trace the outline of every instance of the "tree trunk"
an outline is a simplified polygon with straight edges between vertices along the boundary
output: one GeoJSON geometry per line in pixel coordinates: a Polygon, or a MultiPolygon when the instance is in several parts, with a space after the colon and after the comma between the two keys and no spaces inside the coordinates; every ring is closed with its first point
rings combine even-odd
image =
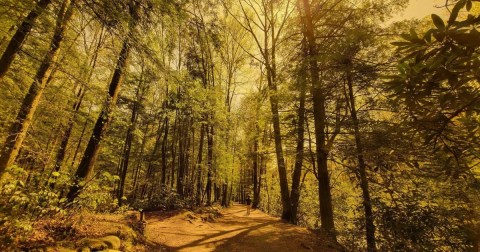
{"type": "Polygon", "coordinates": [[[69,202],[72,202],[78,195],[83,187],[79,183],[84,179],[89,177],[93,170],[94,165],[100,149],[100,143],[112,118],[113,111],[116,105],[124,75],[131,48],[131,37],[135,25],[135,21],[132,14],[132,20],[129,28],[130,30],[123,43],[122,49],[119,55],[114,73],[111,81],[109,87],[108,95],[102,110],[96,122],[91,136],[84,154],[75,174],[74,183],[71,187],[67,196],[69,202]]]}
{"type": "Polygon", "coordinates": [[[144,136],[143,137],[139,155],[137,157],[136,167],[132,177],[133,181],[133,190],[132,195],[134,198],[135,201],[137,198],[139,174],[142,167],[142,165],[144,157],[145,146],[147,142],[147,140],[149,136],[149,129],[150,125],[148,121],[145,124],[144,136]]]}
{"type": "Polygon", "coordinates": [[[312,84],[311,92],[312,94],[314,118],[314,122],[316,145],[316,153],[318,174],[318,186],[320,206],[320,215],[323,229],[332,236],[332,238],[336,239],[332,201],[329,176],[328,171],[328,151],[326,148],[326,137],[325,133],[326,125],[325,95],[322,91],[317,60],[318,54],[309,0],[301,0],[304,13],[299,13],[304,15],[302,18],[305,28],[305,36],[307,39],[309,58],[310,72],[312,84]]]}
{"type": "MultiPolygon", "coordinates": [[[[303,162],[304,154],[304,145],[305,135],[304,137],[305,130],[304,126],[305,118],[305,111],[306,89],[306,66],[307,65],[303,64],[298,75],[298,81],[300,94],[299,99],[299,106],[297,114],[298,118],[297,127],[297,141],[295,163],[292,178],[291,205],[292,214],[291,223],[296,225],[298,221],[297,216],[299,202],[300,196],[300,182],[302,171],[303,162]]],[[[305,39],[302,44],[303,50],[306,51],[306,43],[305,39]]]]}
{"type": "Polygon", "coordinates": [[[162,167],[161,184],[164,185],[165,185],[166,181],[166,172],[168,167],[167,166],[167,143],[168,137],[169,123],[169,119],[167,115],[164,120],[165,120],[165,132],[163,136],[161,151],[162,163],[162,167]]]}
{"type": "Polygon", "coordinates": [[[207,177],[206,189],[207,205],[211,206],[212,202],[212,192],[213,172],[213,145],[214,137],[213,139],[214,130],[212,125],[207,125],[207,177]]]}
{"type": "Polygon", "coordinates": [[[95,48],[93,52],[93,56],[91,60],[89,65],[90,69],[86,72],[86,82],[85,87],[80,87],[78,93],[77,91],[76,99],[73,105],[73,114],[70,119],[68,123],[67,128],[62,138],[61,144],[57,152],[55,165],[54,170],[58,172],[60,170],[66,155],[66,151],[74,125],[76,119],[82,103],[85,94],[87,89],[93,75],[93,71],[95,68],[97,63],[98,55],[100,49],[102,44],[103,30],[103,26],[98,41],[95,48]]]}
{"type": "Polygon", "coordinates": [[[2,176],[6,168],[10,167],[14,162],[18,154],[26,135],[49,78],[52,71],[53,65],[58,56],[64,33],[67,24],[73,15],[74,1],[65,0],[63,3],[58,15],[54,34],[50,44],[50,49],[45,56],[24,99],[15,121],[11,127],[0,156],[0,176],[2,176]]]}
{"type": "MultiPolygon", "coordinates": [[[[136,100],[133,105],[129,128],[128,128],[125,140],[125,144],[124,148],[123,153],[122,163],[120,167],[120,178],[117,198],[118,200],[118,205],[122,207],[124,193],[125,181],[128,169],[129,162],[132,143],[134,135],[134,131],[136,126],[137,116],[138,105],[140,101],[139,95],[139,91],[140,87],[137,87],[137,92],[136,96],[137,96],[136,100]]],[[[139,85],[142,85],[141,80],[139,85]]]]}
{"type": "Polygon", "coordinates": [[[41,15],[52,1],[53,0],[39,0],[36,4],[34,8],[30,12],[24,19],[11,39],[6,49],[3,53],[0,59],[0,80],[4,77],[18,53],[21,49],[26,39],[38,17],[41,15]]]}
{"type": "MultiPolygon", "coordinates": [[[[161,148],[162,168],[160,178],[162,186],[165,186],[167,165],[166,148],[169,126],[169,119],[167,115],[163,113],[168,105],[168,101],[164,101],[162,105],[162,114],[160,118],[158,123],[158,127],[156,133],[156,137],[153,149],[150,154],[146,172],[145,174],[145,178],[142,183],[141,197],[145,196],[146,190],[148,185],[154,182],[155,177],[152,176],[154,167],[154,161],[156,160],[156,156],[159,148],[161,148]]],[[[168,96],[168,89],[167,94],[168,96]]]]}
{"type": "Polygon", "coordinates": [[[193,126],[194,118],[189,116],[186,120],[185,135],[184,134],[185,140],[185,154],[184,168],[185,166],[184,173],[184,195],[192,195],[193,189],[193,180],[194,176],[191,175],[191,157],[194,156],[194,138],[195,134],[193,126]]]}
{"type": "Polygon", "coordinates": [[[253,195],[252,208],[258,208],[260,203],[260,185],[259,180],[260,176],[259,159],[259,128],[258,124],[256,124],[255,136],[253,150],[253,177],[252,175],[253,183],[253,195]]]}
{"type": "Polygon", "coordinates": [[[222,197],[221,206],[224,207],[228,207],[228,200],[227,202],[228,196],[228,185],[229,184],[225,183],[223,184],[222,185],[222,197]]]}
{"type": "Polygon", "coordinates": [[[178,114],[179,112],[177,108],[173,127],[173,137],[171,141],[171,165],[170,170],[171,168],[170,175],[170,187],[173,188],[174,186],[175,180],[175,176],[176,156],[176,146],[177,140],[178,130],[177,130],[179,122],[179,118],[178,114]]]}
{"type": "Polygon", "coordinates": [[[205,131],[205,126],[203,125],[202,124],[201,129],[200,138],[197,162],[197,185],[196,198],[196,202],[197,206],[200,206],[202,202],[202,168],[203,150],[205,131]]]}
{"type": "MultiPolygon", "coordinates": [[[[288,186],[288,182],[285,161],[283,153],[283,147],[281,133],[280,123],[278,93],[276,81],[276,71],[274,62],[275,60],[274,53],[274,49],[272,49],[272,58],[270,63],[268,48],[268,39],[265,39],[265,58],[267,70],[267,80],[270,93],[269,96],[270,103],[272,116],[272,122],[274,131],[275,149],[276,156],[277,160],[277,165],[279,176],[279,180],[281,192],[282,208],[282,214],[281,218],[284,220],[290,221],[291,217],[291,213],[290,194],[288,186]]],[[[268,36],[266,33],[266,37],[268,36]]]]}
{"type": "Polygon", "coordinates": [[[290,198],[288,185],[287,174],[283,152],[283,147],[281,135],[279,112],[278,104],[277,87],[269,83],[271,93],[270,96],[270,101],[272,116],[272,120],[274,132],[275,150],[279,175],[282,203],[282,214],[281,218],[285,220],[290,221],[291,217],[290,198]]]}
{"type": "Polygon", "coordinates": [[[84,123],[82,129],[78,142],[76,146],[74,154],[72,159],[71,166],[72,167],[74,167],[77,159],[78,154],[80,150],[81,144],[82,146],[83,139],[85,135],[89,120],[88,118],[90,117],[92,105],[91,104],[88,112],[84,123]]]}
{"type": "Polygon", "coordinates": [[[78,92],[77,96],[77,100],[74,104],[73,107],[73,114],[68,123],[67,128],[62,137],[62,140],[56,156],[56,161],[54,169],[54,171],[60,171],[63,162],[66,154],[66,150],[73,128],[75,119],[80,107],[81,103],[83,99],[84,90],[80,89],[78,92]]]}
{"type": "Polygon", "coordinates": [[[182,198],[184,195],[184,189],[185,183],[184,185],[185,180],[186,154],[187,154],[186,147],[187,129],[186,131],[187,125],[186,119],[184,117],[180,123],[179,136],[179,161],[177,175],[177,192],[182,198]]]}
{"type": "Polygon", "coordinates": [[[365,214],[367,250],[370,252],[376,250],[375,228],[371,200],[369,190],[369,185],[367,177],[366,169],[366,165],[363,153],[363,147],[357,114],[355,98],[353,91],[353,83],[352,76],[350,70],[347,73],[348,97],[352,121],[354,129],[358,163],[358,170],[360,177],[360,185],[362,192],[363,199],[363,203],[365,214]]]}

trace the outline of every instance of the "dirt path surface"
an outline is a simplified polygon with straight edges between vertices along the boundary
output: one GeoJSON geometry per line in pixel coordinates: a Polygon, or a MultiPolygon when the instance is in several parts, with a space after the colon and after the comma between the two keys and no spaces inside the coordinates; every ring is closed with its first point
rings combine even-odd
{"type": "Polygon", "coordinates": [[[234,205],[221,211],[223,216],[218,218],[213,222],[204,222],[193,213],[185,211],[176,213],[172,216],[167,216],[157,213],[147,213],[147,223],[146,236],[149,241],[167,246],[170,251],[229,251],[261,251],[284,252],[309,251],[339,251],[333,245],[323,242],[314,234],[304,228],[285,223],[258,210],[254,211],[247,217],[245,205],[234,205]]]}

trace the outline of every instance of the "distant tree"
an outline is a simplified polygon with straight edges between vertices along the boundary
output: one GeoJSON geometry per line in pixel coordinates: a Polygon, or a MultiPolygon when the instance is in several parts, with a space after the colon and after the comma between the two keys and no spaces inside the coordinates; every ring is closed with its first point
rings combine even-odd
{"type": "Polygon", "coordinates": [[[53,67],[58,57],[60,48],[64,38],[64,34],[68,23],[73,15],[75,0],[64,0],[58,13],[53,37],[50,43],[50,49],[46,54],[25,97],[19,112],[9,131],[8,135],[0,155],[0,176],[2,176],[6,168],[10,167],[14,162],[19,152],[28,130],[32,122],[33,117],[48,81],[51,76],[53,67]]]}
{"type": "Polygon", "coordinates": [[[31,31],[37,19],[48,7],[53,0],[39,0],[34,7],[19,26],[7,46],[0,59],[0,80],[4,77],[18,53],[21,49],[27,37],[31,31]]]}
{"type": "Polygon", "coordinates": [[[139,21],[139,3],[132,0],[128,5],[128,14],[130,18],[128,26],[128,31],[123,41],[122,48],[118,57],[114,73],[110,82],[107,96],[101,112],[96,122],[91,136],[80,163],[75,173],[74,182],[70,188],[67,197],[71,203],[78,195],[83,187],[81,184],[82,181],[90,176],[93,170],[94,165],[100,149],[100,143],[110,122],[111,122],[113,110],[115,109],[119,94],[121,85],[127,68],[127,64],[130,54],[132,43],[133,35],[139,21]]]}

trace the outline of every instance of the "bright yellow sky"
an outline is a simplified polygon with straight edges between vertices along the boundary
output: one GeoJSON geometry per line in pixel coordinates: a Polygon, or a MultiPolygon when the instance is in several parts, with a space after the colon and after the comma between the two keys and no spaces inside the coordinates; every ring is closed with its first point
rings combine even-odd
{"type": "Polygon", "coordinates": [[[437,8],[434,6],[442,6],[445,2],[445,0],[411,0],[409,5],[404,12],[394,16],[391,21],[399,21],[399,20],[416,18],[420,19],[433,13],[439,14],[440,15],[446,11],[441,8],[437,8]]]}
{"type": "Polygon", "coordinates": [[[410,0],[410,4],[405,11],[403,15],[403,17],[407,19],[412,18],[422,18],[433,13],[439,13],[443,12],[443,10],[435,7],[436,6],[440,6],[446,2],[443,0],[410,0]]]}

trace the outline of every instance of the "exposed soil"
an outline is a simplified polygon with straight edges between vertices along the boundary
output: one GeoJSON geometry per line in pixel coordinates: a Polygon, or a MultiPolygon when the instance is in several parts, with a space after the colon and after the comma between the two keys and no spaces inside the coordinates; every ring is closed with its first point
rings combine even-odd
{"type": "Polygon", "coordinates": [[[268,215],[258,210],[253,210],[249,216],[246,215],[246,206],[237,204],[221,210],[222,217],[216,218],[209,218],[192,212],[182,211],[167,215],[165,213],[153,212],[147,214],[146,238],[150,242],[167,246],[170,251],[198,251],[202,252],[209,251],[240,251],[244,252],[251,251],[293,252],[300,251],[339,251],[338,245],[304,228],[285,223],[279,219],[268,215]]]}

